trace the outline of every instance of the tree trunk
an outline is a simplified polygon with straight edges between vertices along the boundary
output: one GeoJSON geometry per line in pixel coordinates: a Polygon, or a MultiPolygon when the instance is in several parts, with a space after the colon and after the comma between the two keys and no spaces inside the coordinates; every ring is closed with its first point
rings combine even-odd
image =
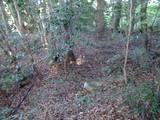
{"type": "Polygon", "coordinates": [[[96,25],[97,39],[101,39],[102,33],[104,30],[104,24],[105,26],[104,21],[104,5],[105,1],[103,0],[97,0],[97,5],[96,16],[95,14],[96,18],[96,25]]]}
{"type": "MultiPolygon", "coordinates": [[[[71,36],[72,30],[71,30],[71,23],[72,21],[70,21],[68,23],[66,23],[63,25],[63,29],[65,33],[63,36],[64,41],[67,43],[67,42],[69,42],[71,38],[70,34],[71,36]]],[[[61,0],[62,3],[64,3],[64,4],[61,4],[61,6],[63,8],[64,6],[68,6],[72,8],[72,3],[74,2],[72,0],[68,0],[68,1],[64,2],[64,0],[61,0]],[[63,1],[63,2],[62,1],[63,1]]]]}
{"type": "Polygon", "coordinates": [[[144,1],[145,0],[141,0],[141,14],[140,12],[141,16],[141,27],[143,38],[142,44],[145,49],[148,50],[148,33],[147,35],[148,31],[147,29],[148,27],[146,22],[147,16],[147,12],[148,0],[144,1]]]}
{"type": "Polygon", "coordinates": [[[23,31],[24,30],[23,27],[22,19],[20,13],[19,8],[16,2],[16,0],[13,0],[14,5],[16,12],[18,20],[18,22],[17,26],[18,30],[20,33],[21,34],[23,34],[22,30],[23,31]]]}
{"type": "MultiPolygon", "coordinates": [[[[35,59],[34,61],[32,50],[29,43],[30,35],[30,31],[29,30],[25,30],[22,19],[21,13],[17,4],[16,0],[13,0],[14,5],[16,12],[16,14],[18,22],[16,25],[17,27],[17,31],[18,29],[19,33],[22,37],[23,49],[24,47],[25,52],[29,54],[29,59],[31,63],[35,63],[35,59]]],[[[33,71],[37,74],[40,74],[34,69],[38,69],[37,68],[35,64],[32,64],[33,71]]]]}
{"type": "Polygon", "coordinates": [[[119,30],[119,26],[121,17],[122,3],[122,0],[117,0],[114,7],[114,14],[113,27],[114,30],[117,31],[119,30]]]}
{"type": "MultiPolygon", "coordinates": [[[[132,8],[131,12],[132,10],[132,15],[133,19],[132,17],[131,30],[131,35],[134,31],[134,27],[135,21],[135,11],[138,5],[138,4],[137,0],[134,0],[132,4],[133,4],[132,8]]],[[[129,7],[130,9],[130,5],[129,3],[129,7]]]]}
{"type": "Polygon", "coordinates": [[[127,85],[128,80],[127,77],[127,71],[126,71],[128,56],[129,49],[129,45],[131,38],[131,30],[132,24],[131,26],[133,18],[132,13],[133,8],[132,10],[133,4],[133,0],[130,0],[130,8],[129,12],[130,18],[129,24],[128,35],[127,34],[128,38],[126,43],[125,52],[125,57],[124,62],[123,73],[124,77],[124,81],[127,85]]]}
{"type": "Polygon", "coordinates": [[[5,26],[6,32],[9,33],[10,32],[10,28],[8,23],[7,20],[8,22],[7,14],[4,7],[3,6],[3,2],[0,2],[0,9],[2,16],[3,21],[5,26]]]}
{"type": "Polygon", "coordinates": [[[65,1],[64,0],[60,0],[59,2],[61,7],[64,7],[65,3],[65,1]]]}
{"type": "MultiPolygon", "coordinates": [[[[3,21],[5,26],[5,30],[2,29],[4,28],[1,28],[0,33],[0,34],[2,37],[2,43],[1,41],[0,45],[6,55],[12,58],[12,62],[16,68],[17,67],[18,67],[18,65],[17,58],[15,56],[14,52],[11,47],[9,43],[6,39],[6,36],[10,33],[10,29],[8,21],[7,14],[4,8],[3,3],[4,2],[0,1],[0,9],[2,16],[3,21]],[[7,50],[5,50],[5,47],[9,49],[7,50]]],[[[18,70],[18,71],[21,69],[18,68],[18,70]]]]}
{"type": "MultiPolygon", "coordinates": [[[[48,31],[47,30],[48,39],[48,46],[50,50],[56,50],[57,49],[56,42],[56,41],[52,39],[54,37],[54,33],[51,29],[50,31],[52,24],[51,23],[53,22],[51,22],[53,18],[53,14],[52,16],[53,12],[53,8],[52,10],[53,6],[57,3],[54,1],[46,1],[48,6],[47,5],[49,12],[49,21],[50,21],[48,25],[48,29],[47,27],[48,31]]],[[[64,1],[62,0],[60,1],[60,5],[63,4],[64,1]]]]}

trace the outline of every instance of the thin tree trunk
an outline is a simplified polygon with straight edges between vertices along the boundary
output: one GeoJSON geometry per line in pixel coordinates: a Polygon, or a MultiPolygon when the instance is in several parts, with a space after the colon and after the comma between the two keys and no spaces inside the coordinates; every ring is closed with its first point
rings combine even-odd
{"type": "Polygon", "coordinates": [[[127,74],[126,69],[128,57],[129,45],[130,41],[131,37],[130,39],[131,35],[132,23],[133,18],[132,13],[133,2],[134,1],[130,0],[130,21],[128,33],[128,39],[126,45],[125,54],[124,65],[123,69],[124,77],[124,81],[127,85],[128,80],[127,79],[127,74]]]}
{"type": "Polygon", "coordinates": [[[23,27],[22,20],[19,9],[17,5],[16,0],[13,0],[14,5],[16,12],[18,20],[18,22],[17,27],[21,35],[23,33],[22,30],[23,32],[23,27]]]}
{"type": "Polygon", "coordinates": [[[150,29],[151,27],[151,31],[153,31],[153,29],[154,23],[155,23],[158,16],[158,15],[160,8],[160,4],[159,4],[156,12],[152,23],[150,29]]]}
{"type": "Polygon", "coordinates": [[[43,1],[44,3],[44,10],[43,8],[40,12],[40,18],[42,19],[42,23],[41,21],[43,30],[43,36],[44,44],[47,48],[48,46],[47,33],[47,27],[44,20],[43,19],[43,15],[44,17],[47,13],[46,12],[46,1],[45,0],[43,1]]]}

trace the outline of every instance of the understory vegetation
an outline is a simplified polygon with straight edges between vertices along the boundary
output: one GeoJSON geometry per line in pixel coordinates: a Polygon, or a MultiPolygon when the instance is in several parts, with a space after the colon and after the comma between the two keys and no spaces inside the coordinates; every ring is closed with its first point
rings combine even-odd
{"type": "Polygon", "coordinates": [[[158,120],[160,117],[160,29],[160,0],[0,0],[0,120],[132,120],[158,120]]]}

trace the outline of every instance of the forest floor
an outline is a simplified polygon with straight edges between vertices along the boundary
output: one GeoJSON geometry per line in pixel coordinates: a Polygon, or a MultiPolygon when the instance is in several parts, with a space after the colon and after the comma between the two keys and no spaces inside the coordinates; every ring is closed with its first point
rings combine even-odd
{"type": "MultiPolygon", "coordinates": [[[[25,101],[23,103],[18,111],[19,113],[24,112],[26,113],[25,118],[27,120],[32,118],[32,116],[34,120],[133,120],[135,116],[129,112],[128,107],[123,98],[124,96],[123,92],[124,86],[123,76],[122,72],[118,71],[117,74],[108,74],[105,70],[109,64],[108,64],[107,60],[113,56],[122,53],[124,49],[124,41],[118,40],[111,40],[106,32],[101,40],[97,40],[94,32],[92,33],[87,33],[89,42],[87,45],[84,45],[83,41],[77,41],[75,48],[75,54],[77,58],[81,55],[83,60],[82,64],[78,65],[76,64],[68,66],[67,71],[67,75],[64,71],[63,65],[55,66],[49,66],[46,60],[42,60],[38,67],[43,76],[42,80],[37,80],[38,84],[33,87],[25,101]],[[89,92],[84,89],[84,83],[88,80],[99,80],[103,85],[100,90],[94,91],[89,92]]],[[[41,59],[45,55],[45,51],[40,51],[36,58],[41,59]]],[[[18,95],[22,95],[29,86],[21,91],[18,95]]],[[[120,60],[118,65],[123,65],[120,60]]],[[[13,102],[17,103],[17,99],[13,102]]]]}

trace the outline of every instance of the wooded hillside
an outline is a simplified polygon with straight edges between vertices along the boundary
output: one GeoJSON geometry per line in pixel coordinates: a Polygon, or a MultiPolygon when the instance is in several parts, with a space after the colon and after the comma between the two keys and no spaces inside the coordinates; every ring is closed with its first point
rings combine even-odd
{"type": "Polygon", "coordinates": [[[160,116],[160,0],[0,0],[0,120],[159,120],[160,116]]]}

